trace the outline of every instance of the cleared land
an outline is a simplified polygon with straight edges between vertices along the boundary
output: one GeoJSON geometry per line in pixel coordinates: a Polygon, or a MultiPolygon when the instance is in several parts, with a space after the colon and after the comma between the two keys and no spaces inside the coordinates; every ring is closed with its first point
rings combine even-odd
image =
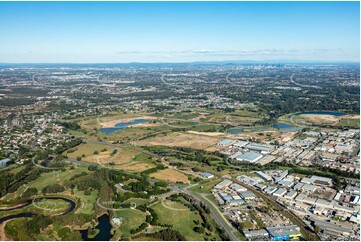
{"type": "Polygon", "coordinates": [[[301,115],[295,116],[294,115],[293,120],[296,124],[317,125],[321,125],[338,126],[342,126],[354,128],[359,128],[360,126],[360,116],[358,115],[353,115],[337,116],[321,114],[303,114],[301,115]]]}
{"type": "Polygon", "coordinates": [[[151,174],[149,176],[154,178],[157,179],[172,182],[176,182],[189,183],[189,181],[188,177],[184,174],[175,170],[171,169],[164,169],[166,170],[161,170],[151,174]]]}
{"type": "Polygon", "coordinates": [[[196,134],[188,133],[182,133],[176,132],[171,134],[163,136],[160,135],[153,138],[151,138],[144,140],[138,141],[137,144],[147,146],[155,146],[159,145],[170,146],[189,147],[195,149],[204,149],[210,146],[215,144],[218,140],[218,138],[214,137],[196,134]]]}

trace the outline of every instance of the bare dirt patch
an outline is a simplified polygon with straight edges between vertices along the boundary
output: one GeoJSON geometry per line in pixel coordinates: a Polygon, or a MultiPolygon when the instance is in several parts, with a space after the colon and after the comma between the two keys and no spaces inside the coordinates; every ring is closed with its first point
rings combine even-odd
{"type": "Polygon", "coordinates": [[[112,117],[110,117],[105,120],[103,120],[107,118],[101,118],[99,120],[99,124],[100,124],[102,128],[106,128],[113,127],[118,123],[129,122],[139,119],[146,119],[153,120],[157,118],[150,116],[142,116],[140,117],[122,118],[118,118],[114,119],[115,118],[114,116],[112,121],[112,117]]]}
{"type": "Polygon", "coordinates": [[[220,138],[203,135],[199,135],[188,133],[173,133],[170,135],[163,136],[159,136],[152,138],[148,139],[139,141],[139,145],[151,146],[155,145],[174,146],[184,147],[188,147],[196,149],[204,149],[215,144],[219,139],[220,138]]]}
{"type": "Polygon", "coordinates": [[[166,170],[161,170],[155,173],[150,174],[150,177],[154,177],[153,178],[162,180],[170,182],[178,182],[189,183],[189,180],[187,176],[182,173],[172,169],[164,169],[166,170]]]}

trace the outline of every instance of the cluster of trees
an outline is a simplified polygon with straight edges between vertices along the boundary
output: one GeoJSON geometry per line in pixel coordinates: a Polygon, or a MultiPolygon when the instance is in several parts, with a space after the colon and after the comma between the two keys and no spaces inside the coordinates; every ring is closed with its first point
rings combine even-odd
{"type": "Polygon", "coordinates": [[[59,146],[53,151],[58,154],[62,154],[65,151],[76,146],[77,146],[82,143],[82,140],[80,138],[76,138],[69,141],[70,142],[65,143],[61,146],[59,146]]]}
{"type": "Polygon", "coordinates": [[[66,122],[59,121],[55,122],[55,123],[62,126],[66,128],[66,129],[77,130],[81,129],[81,127],[78,123],[74,122],[66,122]]]}
{"type": "Polygon", "coordinates": [[[147,226],[147,223],[142,223],[138,228],[130,230],[131,235],[132,234],[135,234],[140,232],[144,230],[147,226]]]}
{"type": "Polygon", "coordinates": [[[8,193],[15,192],[19,187],[32,181],[39,177],[41,173],[45,171],[44,169],[38,169],[34,168],[32,164],[28,164],[24,167],[25,168],[14,174],[9,171],[4,171],[0,172],[0,192],[1,196],[5,196],[8,193]]]}
{"type": "Polygon", "coordinates": [[[158,232],[149,235],[157,240],[162,241],[185,241],[186,239],[181,233],[177,231],[170,228],[168,228],[163,230],[162,230],[158,232]]]}
{"type": "Polygon", "coordinates": [[[157,172],[159,170],[164,170],[166,167],[165,166],[161,164],[157,164],[156,167],[151,168],[146,170],[141,173],[144,175],[146,175],[157,172]]]}
{"type": "Polygon", "coordinates": [[[44,194],[49,193],[57,193],[65,191],[65,190],[64,186],[63,186],[59,184],[50,184],[46,186],[42,189],[42,193],[44,194]]]}
{"type": "MultiPolygon", "coordinates": [[[[213,231],[213,228],[211,224],[206,215],[210,213],[210,210],[208,206],[202,202],[199,202],[187,194],[183,193],[180,193],[179,196],[181,196],[190,203],[190,206],[194,207],[192,208],[196,210],[197,210],[202,219],[203,223],[202,222],[202,227],[207,229],[209,231],[213,231]]],[[[204,233],[201,230],[197,229],[200,233],[204,233]]],[[[183,204],[187,206],[188,206],[188,204],[183,204]]]]}

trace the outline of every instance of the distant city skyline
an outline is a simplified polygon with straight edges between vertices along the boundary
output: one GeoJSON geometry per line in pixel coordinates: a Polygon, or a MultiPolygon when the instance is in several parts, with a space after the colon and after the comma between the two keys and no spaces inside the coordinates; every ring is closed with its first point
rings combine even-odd
{"type": "Polygon", "coordinates": [[[91,63],[168,62],[222,61],[246,60],[261,61],[288,61],[358,62],[360,57],[360,4],[356,2],[0,2],[0,63],[91,63]]]}

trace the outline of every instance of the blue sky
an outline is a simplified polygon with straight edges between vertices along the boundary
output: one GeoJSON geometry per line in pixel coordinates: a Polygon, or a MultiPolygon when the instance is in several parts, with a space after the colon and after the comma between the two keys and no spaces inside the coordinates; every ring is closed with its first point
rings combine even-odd
{"type": "Polygon", "coordinates": [[[358,61],[360,52],[360,11],[359,2],[0,2],[0,62],[27,63],[65,62],[82,63],[143,62],[176,62],[230,60],[310,60],[333,61],[358,61]]]}

